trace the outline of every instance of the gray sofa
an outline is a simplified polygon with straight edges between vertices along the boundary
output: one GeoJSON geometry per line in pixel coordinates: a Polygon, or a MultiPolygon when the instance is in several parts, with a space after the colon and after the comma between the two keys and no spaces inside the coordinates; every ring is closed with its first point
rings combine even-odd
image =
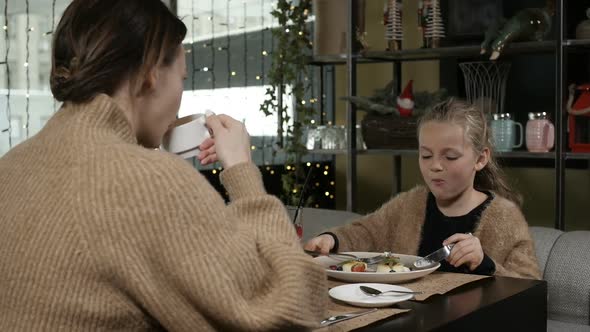
{"type": "MultiPolygon", "coordinates": [[[[531,234],[534,240],[536,252],[543,277],[548,283],[548,331],[579,331],[590,332],[590,231],[581,231],[563,232],[555,229],[542,227],[530,227],[531,234]]],[[[359,217],[359,214],[349,212],[323,209],[303,208],[302,217],[304,228],[304,240],[307,240],[329,228],[347,223],[359,217]]]]}
{"type": "Polygon", "coordinates": [[[581,231],[563,232],[555,229],[542,227],[529,227],[535,243],[535,247],[540,267],[544,278],[548,284],[548,331],[583,331],[590,332],[590,231],[581,231]]]}
{"type": "MultiPolygon", "coordinates": [[[[300,211],[300,215],[303,225],[303,240],[306,241],[323,232],[330,228],[348,223],[352,220],[361,217],[361,215],[353,212],[314,208],[302,208],[300,211]]],[[[293,217],[294,209],[287,209],[292,219],[293,217]]]]}

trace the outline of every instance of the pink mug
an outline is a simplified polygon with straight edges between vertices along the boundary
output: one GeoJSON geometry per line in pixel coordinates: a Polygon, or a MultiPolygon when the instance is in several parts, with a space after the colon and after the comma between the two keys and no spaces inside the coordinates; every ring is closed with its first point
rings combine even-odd
{"type": "Polygon", "coordinates": [[[529,119],[526,126],[526,145],[529,152],[547,152],[553,148],[554,144],[554,127],[548,117],[547,112],[540,112],[538,113],[529,113],[529,119]]]}

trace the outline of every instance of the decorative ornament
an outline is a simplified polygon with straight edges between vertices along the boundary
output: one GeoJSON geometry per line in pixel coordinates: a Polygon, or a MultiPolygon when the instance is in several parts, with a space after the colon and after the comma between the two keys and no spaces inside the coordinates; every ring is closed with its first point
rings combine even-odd
{"type": "MultiPolygon", "coordinates": [[[[401,115],[398,106],[397,81],[394,79],[387,84],[383,89],[377,89],[372,97],[367,97],[357,96],[343,97],[340,99],[352,101],[359,110],[365,111],[369,114],[384,116],[392,116],[399,119],[401,115]]],[[[411,93],[412,97],[408,98],[403,93],[399,97],[400,100],[409,99],[414,103],[411,115],[413,117],[418,117],[430,111],[431,107],[443,101],[448,98],[448,93],[444,88],[435,92],[420,91],[411,93]]],[[[411,91],[412,88],[409,82],[405,90],[411,91]]]]}
{"type": "Polygon", "coordinates": [[[569,95],[567,107],[568,113],[576,115],[581,115],[590,114],[590,84],[586,83],[578,86],[572,84],[568,87],[569,95]],[[574,96],[576,89],[580,93],[578,97],[574,103],[574,96]]]}
{"type": "Polygon", "coordinates": [[[428,7],[424,0],[419,0],[418,3],[417,15],[418,23],[418,29],[420,34],[422,38],[422,47],[426,47],[426,39],[425,35],[426,25],[427,13],[428,7]]]}
{"type": "Polygon", "coordinates": [[[514,41],[524,41],[531,40],[542,41],[547,35],[551,29],[552,21],[552,17],[555,11],[554,0],[548,0],[545,8],[527,8],[520,11],[514,16],[507,21],[503,19],[490,26],[481,45],[481,54],[485,54],[489,47],[492,52],[489,60],[496,60],[508,44],[514,41]]]}
{"type": "Polygon", "coordinates": [[[384,12],[384,24],[386,28],[385,37],[388,43],[388,50],[393,51],[401,50],[402,43],[403,37],[402,14],[403,6],[401,0],[387,0],[384,12]]]}
{"type": "Polygon", "coordinates": [[[410,80],[407,84],[403,91],[401,95],[398,96],[396,101],[398,110],[400,114],[400,116],[404,117],[408,117],[412,116],[414,105],[415,107],[415,102],[413,94],[413,80],[410,80]]]}
{"type": "Polygon", "coordinates": [[[476,105],[486,114],[504,113],[504,104],[505,100],[507,79],[509,75],[511,64],[507,62],[478,61],[476,62],[465,62],[458,64],[463,73],[465,84],[466,97],[469,102],[476,105]]]}
{"type": "Polygon", "coordinates": [[[426,27],[424,31],[424,35],[426,42],[425,46],[431,48],[438,48],[440,45],[440,39],[445,37],[445,30],[441,15],[440,4],[440,0],[430,0],[430,2],[425,2],[424,6],[427,7],[426,27]]]}

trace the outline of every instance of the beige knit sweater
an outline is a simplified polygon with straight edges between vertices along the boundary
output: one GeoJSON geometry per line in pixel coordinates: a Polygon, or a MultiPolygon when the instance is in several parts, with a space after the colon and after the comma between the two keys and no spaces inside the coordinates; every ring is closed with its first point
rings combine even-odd
{"type": "MultiPolygon", "coordinates": [[[[402,193],[392,199],[375,212],[347,225],[329,230],[339,238],[339,251],[365,251],[378,252],[389,251],[401,254],[417,255],[421,238],[422,228],[425,220],[426,206],[428,190],[423,186],[419,186],[409,191],[402,193]]],[[[532,239],[526,222],[519,208],[511,201],[496,195],[492,202],[484,211],[474,233],[480,240],[484,252],[496,263],[496,275],[516,277],[540,279],[541,275],[539,269],[532,239]]]]}
{"type": "Polygon", "coordinates": [[[232,200],[228,206],[206,180],[185,161],[166,152],[146,149],[138,145],[122,112],[108,96],[101,95],[86,105],[66,104],[37,135],[14,148],[0,160],[0,331],[71,331],[116,330],[226,331],[243,330],[258,331],[316,326],[322,317],[327,294],[324,271],[303,252],[282,203],[266,193],[258,169],[252,164],[239,164],[224,171],[220,177],[232,200]]]}

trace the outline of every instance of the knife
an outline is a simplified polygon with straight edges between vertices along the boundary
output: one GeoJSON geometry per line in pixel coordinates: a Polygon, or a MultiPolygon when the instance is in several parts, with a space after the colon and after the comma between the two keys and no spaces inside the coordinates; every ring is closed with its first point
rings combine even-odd
{"type": "Polygon", "coordinates": [[[320,324],[322,327],[331,325],[339,322],[357,317],[368,314],[374,312],[378,310],[377,308],[373,308],[373,309],[355,312],[344,314],[339,315],[331,316],[321,321],[320,324]]]}
{"type": "Polygon", "coordinates": [[[421,269],[430,267],[435,264],[447,258],[450,254],[454,244],[446,245],[423,258],[417,260],[413,263],[413,267],[417,269],[421,269]]]}

